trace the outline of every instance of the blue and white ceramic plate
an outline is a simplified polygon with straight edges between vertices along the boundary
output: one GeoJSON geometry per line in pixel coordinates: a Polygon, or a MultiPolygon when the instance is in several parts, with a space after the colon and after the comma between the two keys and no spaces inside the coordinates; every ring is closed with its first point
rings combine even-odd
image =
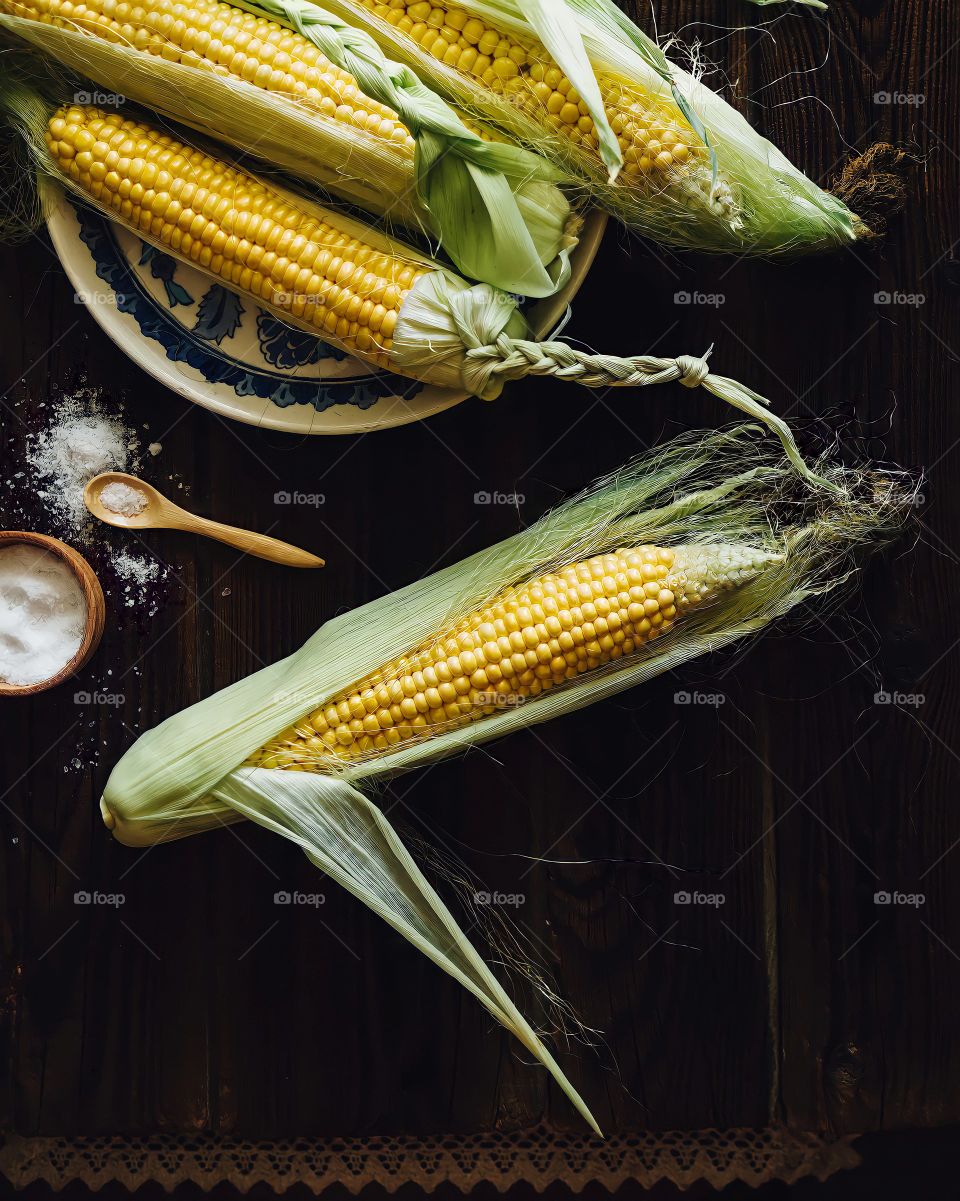
{"type": "MultiPolygon", "coordinates": [[[[417,383],[386,372],[377,372],[326,343],[292,327],[193,268],[147,244],[123,228],[63,197],[47,222],[51,239],[78,297],[85,302],[102,328],[134,361],[165,386],[220,415],[250,424],[301,434],[359,433],[419,420],[459,403],[467,394],[417,383]]],[[[601,213],[590,213],[574,256],[572,279],[560,294],[532,306],[527,317],[540,337],[557,324],[593,262],[606,221],[601,213]]]]}

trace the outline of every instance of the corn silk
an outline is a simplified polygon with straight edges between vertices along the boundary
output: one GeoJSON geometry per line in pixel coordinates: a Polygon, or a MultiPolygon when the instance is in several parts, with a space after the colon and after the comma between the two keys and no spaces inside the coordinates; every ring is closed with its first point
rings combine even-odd
{"type": "Polygon", "coordinates": [[[459,982],[545,1066],[588,1123],[597,1129],[587,1105],[469,941],[371,797],[387,778],[602,700],[702,655],[757,633],[799,606],[848,603],[860,557],[896,535],[911,512],[917,483],[900,472],[818,463],[831,489],[808,487],[751,425],[679,438],[599,482],[513,537],[324,623],[299,651],[182,711],[141,736],[112,771],[100,802],[105,821],[120,841],[140,847],[248,819],[291,840],[313,861],[459,982]],[[512,707],[351,762],[327,753],[298,771],[244,765],[269,740],[377,669],[412,650],[436,644],[440,635],[508,590],[569,564],[624,548],[649,545],[676,548],[689,546],[746,551],[757,569],[741,583],[692,610],[654,642],[512,707]]]}

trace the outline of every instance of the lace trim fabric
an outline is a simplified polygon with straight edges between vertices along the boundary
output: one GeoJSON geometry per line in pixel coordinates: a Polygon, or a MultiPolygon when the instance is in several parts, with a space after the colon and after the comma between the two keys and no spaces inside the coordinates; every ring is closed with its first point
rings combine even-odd
{"type": "Polygon", "coordinates": [[[81,1138],[8,1136],[0,1150],[0,1170],[17,1190],[39,1180],[57,1189],[77,1180],[94,1189],[116,1182],[132,1190],[150,1181],[169,1189],[188,1182],[204,1189],[226,1182],[243,1193],[261,1183],[280,1193],[298,1183],[318,1194],[335,1183],[355,1193],[371,1183],[392,1192],[410,1181],[428,1192],[447,1183],[467,1192],[484,1181],[502,1190],[522,1182],[540,1189],[559,1181],[576,1191],[593,1182],[614,1190],[628,1180],[649,1187],[664,1180],[682,1188],[704,1180],[717,1189],[738,1180],[754,1187],[775,1179],[790,1183],[809,1175],[822,1180],[861,1161],[849,1138],[829,1139],[780,1127],[618,1135],[605,1140],[540,1127],[523,1133],[425,1137],[413,1136],[249,1141],[205,1136],[165,1135],[123,1138],[110,1136],[81,1138]]]}

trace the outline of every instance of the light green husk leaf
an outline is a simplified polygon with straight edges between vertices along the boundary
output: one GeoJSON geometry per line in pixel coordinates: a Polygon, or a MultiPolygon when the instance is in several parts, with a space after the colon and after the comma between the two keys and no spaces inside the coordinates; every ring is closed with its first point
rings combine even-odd
{"type": "Polygon", "coordinates": [[[677,439],[556,509],[524,531],[435,574],[326,622],[296,653],[200,702],[141,736],[112,771],[100,802],[106,821],[125,844],[149,845],[248,817],[295,840],[315,861],[468,988],[543,1061],[584,1115],[583,1103],[485,973],[429,885],[415,869],[380,812],[358,798],[353,790],[595,702],[763,629],[798,605],[833,593],[839,604],[848,593],[859,553],[895,535],[910,513],[915,485],[899,473],[819,466],[834,488],[809,490],[750,426],[677,439]],[[388,661],[430,640],[510,587],[571,562],[621,547],[649,543],[673,546],[689,543],[749,545],[763,566],[751,581],[698,609],[641,652],[468,725],[355,762],[323,761],[324,776],[249,768],[244,761],[270,739],[388,661]]]}
{"type": "MultiPolygon", "coordinates": [[[[597,79],[615,89],[677,103],[694,131],[707,144],[712,160],[700,201],[689,193],[675,194],[666,189],[644,191],[621,173],[613,184],[599,159],[459,71],[437,60],[357,0],[326,0],[327,7],[370,33],[389,54],[411,65],[424,80],[465,111],[499,126],[523,144],[536,148],[584,183],[594,200],[644,236],[675,246],[707,251],[778,255],[830,250],[870,233],[840,199],[820,189],[706,84],[667,60],[660,47],[629,20],[611,0],[563,0],[573,17],[597,79]],[[728,195],[730,204],[717,202],[728,195]]],[[[529,0],[457,0],[457,5],[503,31],[538,37],[529,0]]]]}
{"type": "Polygon", "coordinates": [[[332,62],[355,75],[362,90],[397,111],[417,141],[413,163],[406,148],[328,118],[292,100],[222,73],[171,61],[83,32],[0,13],[0,29],[27,42],[74,72],[206,135],[222,139],[381,217],[437,240],[463,273],[522,296],[541,297],[551,294],[569,278],[569,253],[576,242],[577,221],[556,182],[563,174],[540,156],[512,144],[484,141],[408,68],[387,60],[369,37],[305,0],[256,0],[239,7],[290,26],[310,39],[332,62]]]}
{"type": "Polygon", "coordinates": [[[623,159],[620,145],[607,117],[600,91],[578,28],[563,0],[524,0],[524,16],[552,57],[560,66],[587,107],[597,133],[600,155],[608,170],[608,182],[614,184],[623,164],[623,159]]]}
{"type": "MultiPolygon", "coordinates": [[[[711,146],[714,184],[720,172],[729,182],[740,212],[739,228],[735,231],[742,246],[756,253],[778,253],[828,249],[857,239],[857,219],[840,200],[819,188],[766,139],[762,138],[736,110],[694,76],[669,63],[659,46],[632,22],[612,0],[564,0],[579,15],[594,69],[626,85],[643,79],[637,69],[639,63],[650,64],[659,54],[668,73],[671,91],[688,120],[694,115],[693,129],[711,146]]],[[[527,0],[514,0],[521,8],[527,0]]],[[[663,69],[653,68],[663,78],[663,69]]]]}
{"type": "Polygon", "coordinates": [[[427,88],[409,67],[387,59],[373,39],[309,0],[231,0],[237,7],[288,26],[313,43],[333,63],[352,74],[363,92],[393,109],[416,140],[416,183],[418,195],[451,258],[468,277],[493,283],[507,291],[534,297],[549,295],[569,278],[568,249],[562,244],[570,208],[554,184],[563,174],[543,159],[513,144],[486,141],[463,124],[458,115],[434,92],[427,88]]]}
{"type": "Polygon", "coordinates": [[[380,809],[346,781],[305,774],[291,787],[277,772],[251,769],[233,774],[218,787],[217,794],[243,816],[294,841],[313,863],[360,900],[467,990],[545,1066],[595,1133],[601,1133],[595,1119],[558,1064],[463,933],[450,911],[427,880],[380,809]]]}
{"type": "MultiPolygon", "coordinates": [[[[810,482],[830,487],[804,463],[788,425],[770,411],[766,399],[736,381],[710,372],[706,355],[671,358],[644,355],[624,357],[586,352],[561,341],[532,341],[515,297],[484,284],[470,285],[404,245],[339,213],[335,219],[341,229],[382,249],[384,253],[422,264],[428,270],[406,296],[395,329],[389,363],[399,372],[440,386],[464,390],[485,399],[496,399],[507,382],[531,375],[546,376],[594,387],[641,387],[678,381],[690,388],[701,387],[763,424],[778,437],[792,465],[810,482]]],[[[46,124],[53,106],[12,76],[0,79],[0,105],[22,132],[40,175],[56,181],[113,220],[117,213],[93,200],[51,160],[45,141],[46,124]]],[[[23,223],[23,217],[12,211],[13,196],[0,206],[0,236],[23,223]]],[[[280,307],[260,301],[286,322],[316,335],[316,327],[280,307]]],[[[269,185],[303,210],[316,210],[314,203],[269,185]]],[[[152,242],[149,233],[130,225],[136,236],[152,242]]]]}
{"type": "MultiPolygon", "coordinates": [[[[544,0],[518,0],[518,4],[508,3],[503,9],[503,15],[510,17],[518,9],[580,96],[586,102],[597,131],[601,156],[609,169],[608,183],[614,184],[622,164],[622,150],[611,127],[581,32],[572,10],[564,0],[551,0],[544,13],[544,0]]],[[[648,38],[643,45],[637,44],[636,49],[647,64],[670,89],[673,97],[687,121],[709,150],[714,184],[717,177],[718,165],[705,126],[687,99],[679,90],[673,80],[673,68],[659,46],[648,38]]],[[[491,11],[498,7],[498,0],[488,0],[491,11]]]]}

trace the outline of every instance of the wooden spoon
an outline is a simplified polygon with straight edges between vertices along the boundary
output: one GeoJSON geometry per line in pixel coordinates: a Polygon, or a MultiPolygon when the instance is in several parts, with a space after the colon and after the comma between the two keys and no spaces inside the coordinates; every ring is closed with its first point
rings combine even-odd
{"type": "Polygon", "coordinates": [[[151,486],[133,475],[117,472],[105,472],[91,479],[84,488],[84,500],[87,508],[94,516],[109,524],[128,529],[159,528],[182,530],[206,536],[255,556],[292,567],[311,568],[324,566],[324,560],[299,548],[265,535],[202,518],[179,507],[151,486]],[[101,501],[101,492],[105,486],[113,483],[125,484],[143,494],[147,502],[141,512],[128,516],[111,510],[101,501]]]}

